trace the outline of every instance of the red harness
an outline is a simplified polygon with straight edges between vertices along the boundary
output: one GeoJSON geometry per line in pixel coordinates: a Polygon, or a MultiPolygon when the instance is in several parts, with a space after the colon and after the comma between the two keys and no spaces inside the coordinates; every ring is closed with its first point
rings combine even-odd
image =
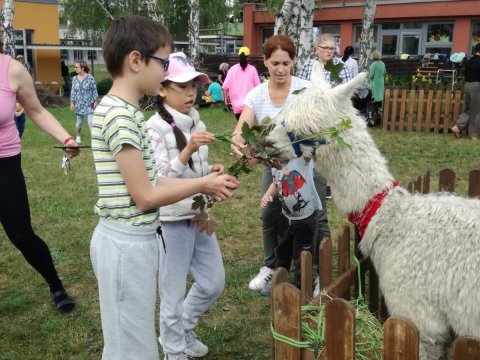
{"type": "Polygon", "coordinates": [[[398,182],[394,181],[391,187],[389,187],[382,192],[376,195],[368,201],[364,208],[361,212],[352,213],[348,215],[348,220],[355,225],[356,225],[360,236],[362,239],[371,219],[376,213],[382,204],[383,200],[390,190],[397,186],[398,186],[398,182]]]}

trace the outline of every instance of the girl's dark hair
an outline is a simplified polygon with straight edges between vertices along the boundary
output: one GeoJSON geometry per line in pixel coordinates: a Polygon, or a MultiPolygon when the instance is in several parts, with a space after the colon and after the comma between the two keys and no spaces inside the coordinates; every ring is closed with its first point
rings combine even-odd
{"type": "Polygon", "coordinates": [[[243,52],[241,55],[240,53],[240,58],[239,62],[241,67],[244,71],[245,69],[246,68],[248,64],[247,57],[243,52]]]}
{"type": "MultiPolygon", "coordinates": [[[[180,153],[187,145],[187,140],[185,136],[181,130],[175,125],[174,126],[174,121],[173,117],[168,110],[164,107],[164,98],[160,96],[157,96],[155,106],[156,110],[163,119],[165,121],[171,126],[172,126],[173,132],[175,136],[177,147],[180,153]]],[[[190,168],[194,171],[196,171],[191,157],[188,162],[190,168]]],[[[168,86],[171,82],[167,80],[162,83],[164,87],[168,86]]]]}
{"type": "Polygon", "coordinates": [[[347,46],[344,51],[344,54],[342,58],[342,62],[345,62],[354,52],[354,48],[351,46],[347,46]]]}

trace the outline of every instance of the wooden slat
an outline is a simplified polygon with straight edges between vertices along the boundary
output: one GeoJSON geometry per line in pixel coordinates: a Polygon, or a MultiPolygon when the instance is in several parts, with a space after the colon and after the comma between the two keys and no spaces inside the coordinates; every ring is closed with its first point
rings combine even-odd
{"type": "Polygon", "coordinates": [[[325,338],[325,348],[326,358],[333,360],[337,359],[346,360],[353,360],[355,357],[354,353],[355,349],[355,319],[354,310],[344,299],[333,299],[326,304],[325,309],[325,319],[326,323],[325,338]]]}
{"type": "Polygon", "coordinates": [[[450,169],[444,169],[440,171],[439,176],[439,191],[452,192],[456,191],[455,190],[455,173],[450,169]]]}
{"type": "Polygon", "coordinates": [[[436,91],[435,102],[434,124],[434,132],[438,132],[440,125],[440,119],[442,111],[442,99],[443,91],[440,89],[436,91]]]}
{"type": "MultiPolygon", "coordinates": [[[[450,126],[451,121],[450,115],[451,111],[452,93],[450,89],[447,89],[445,95],[445,104],[443,114],[444,114],[443,123],[443,130],[444,134],[448,134],[448,130],[450,126]]],[[[454,122],[455,124],[455,120],[452,120],[452,126],[454,122]]]]}
{"type": "Polygon", "coordinates": [[[461,98],[462,94],[460,90],[456,90],[458,91],[455,91],[455,98],[454,102],[453,117],[454,122],[456,122],[458,118],[462,107],[462,103],[461,98]]]}
{"type": "Polygon", "coordinates": [[[424,194],[428,194],[430,191],[430,171],[426,171],[426,172],[423,177],[423,184],[422,193],[424,194]]]}
{"type": "MultiPolygon", "coordinates": [[[[295,340],[301,340],[301,292],[294,285],[283,282],[275,287],[272,294],[273,302],[273,320],[275,332],[295,340]]],[[[275,339],[275,360],[300,360],[300,348],[289,345],[275,339]]]]}
{"type": "Polygon", "coordinates": [[[410,90],[409,94],[408,109],[408,118],[407,127],[408,131],[412,131],[413,125],[413,117],[415,106],[415,94],[416,94],[415,90],[410,90]]]}
{"type": "Polygon", "coordinates": [[[419,360],[419,334],[415,325],[406,319],[399,317],[390,317],[384,324],[384,347],[383,360],[419,360]]]}
{"type": "Polygon", "coordinates": [[[407,101],[407,90],[402,88],[401,93],[400,112],[399,118],[400,116],[399,123],[399,130],[401,131],[405,131],[404,126],[407,101]]]}
{"type": "Polygon", "coordinates": [[[414,192],[418,192],[417,193],[421,192],[422,180],[421,176],[417,176],[414,182],[414,192]]]}
{"type": "Polygon", "coordinates": [[[390,116],[389,118],[390,111],[391,95],[391,91],[390,89],[386,89],[385,94],[384,104],[383,119],[383,130],[386,131],[390,122],[390,116]]]}
{"type": "Polygon", "coordinates": [[[339,297],[352,287],[353,287],[357,280],[357,268],[353,265],[352,267],[342,274],[335,279],[328,287],[324,287],[322,283],[322,288],[324,288],[326,292],[335,296],[339,297]]]}
{"type": "Polygon", "coordinates": [[[319,267],[320,283],[322,288],[327,287],[332,283],[333,276],[332,271],[332,242],[330,238],[325,238],[321,243],[319,253],[319,267]]]}
{"type": "Polygon", "coordinates": [[[453,344],[453,353],[452,360],[480,360],[480,339],[471,337],[462,337],[455,340],[453,344]]]}
{"type": "MultiPolygon", "coordinates": [[[[341,235],[338,236],[338,274],[342,274],[349,269],[351,265],[350,258],[350,230],[348,226],[344,225],[341,229],[341,235]]],[[[347,300],[350,300],[350,287],[344,293],[339,295],[341,297],[347,300]]]]}
{"type": "Polygon", "coordinates": [[[399,90],[395,88],[393,91],[392,102],[391,122],[391,130],[394,131],[396,130],[397,116],[397,111],[399,90]]]}
{"type": "Polygon", "coordinates": [[[425,131],[429,131],[431,127],[432,114],[433,102],[433,90],[428,90],[427,95],[426,104],[427,102],[426,111],[426,116],[425,131]]]}
{"type": "Polygon", "coordinates": [[[301,284],[302,300],[302,304],[305,305],[308,300],[312,299],[312,253],[308,251],[301,251],[301,284]]]}
{"type": "Polygon", "coordinates": [[[423,89],[422,89],[420,90],[419,90],[417,106],[417,124],[416,131],[422,131],[423,127],[423,120],[424,104],[425,100],[424,99],[425,93],[423,89]]]}
{"type": "MultiPolygon", "coordinates": [[[[287,269],[280,267],[276,269],[275,270],[271,281],[271,285],[272,293],[272,295],[277,285],[288,282],[288,273],[287,269]]],[[[274,298],[273,296],[271,297],[272,303],[271,309],[272,313],[272,317],[271,317],[273,325],[275,329],[275,311],[274,298]]],[[[275,345],[276,341],[272,340],[272,358],[275,358],[275,345]]]]}
{"type": "Polygon", "coordinates": [[[469,175],[469,181],[468,196],[471,197],[480,197],[480,169],[476,170],[472,170],[469,175]]]}
{"type": "Polygon", "coordinates": [[[409,193],[413,193],[414,189],[414,185],[413,182],[409,182],[407,186],[407,189],[409,193]]]}

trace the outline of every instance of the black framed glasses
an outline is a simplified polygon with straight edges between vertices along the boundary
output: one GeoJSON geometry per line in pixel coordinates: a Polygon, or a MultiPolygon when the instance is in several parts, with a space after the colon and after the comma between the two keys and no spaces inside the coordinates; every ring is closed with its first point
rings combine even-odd
{"type": "Polygon", "coordinates": [[[336,48],[334,47],[318,46],[320,48],[325,51],[329,51],[332,52],[336,50],[336,48]]]}
{"type": "Polygon", "coordinates": [[[165,58],[163,58],[148,54],[146,54],[143,56],[154,59],[161,62],[163,66],[165,71],[167,71],[169,66],[170,60],[165,58]]]}

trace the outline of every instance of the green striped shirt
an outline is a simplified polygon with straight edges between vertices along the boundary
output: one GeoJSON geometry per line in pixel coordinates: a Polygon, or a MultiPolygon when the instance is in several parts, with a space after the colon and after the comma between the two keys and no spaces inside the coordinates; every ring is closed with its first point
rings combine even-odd
{"type": "Polygon", "coordinates": [[[127,188],[116,161],[115,156],[121,151],[123,144],[128,144],[141,151],[143,159],[151,184],[156,187],[156,167],[153,152],[145,126],[144,114],[138,109],[119,98],[114,96],[107,95],[101,100],[94,113],[92,129],[92,151],[96,170],[99,193],[99,198],[93,211],[101,217],[116,220],[122,223],[139,226],[150,225],[158,221],[158,211],[154,209],[146,212],[140,210],[136,205],[127,188]]]}

